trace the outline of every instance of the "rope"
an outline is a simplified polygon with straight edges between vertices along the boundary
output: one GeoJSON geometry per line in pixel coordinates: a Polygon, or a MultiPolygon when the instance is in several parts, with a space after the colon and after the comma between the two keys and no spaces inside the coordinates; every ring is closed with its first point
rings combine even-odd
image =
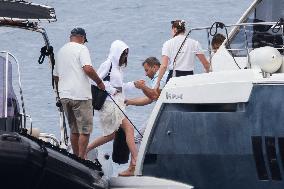
{"type": "Polygon", "coordinates": [[[38,63],[41,64],[42,64],[45,58],[45,56],[51,56],[49,55],[53,54],[53,47],[51,46],[48,48],[47,46],[43,46],[45,47],[42,47],[40,53],[41,51],[41,54],[38,60],[38,63]]]}
{"type": "Polygon", "coordinates": [[[64,133],[63,131],[64,135],[63,133],[64,137],[64,142],[66,146],[68,146],[68,142],[69,138],[68,136],[66,124],[64,110],[61,102],[60,101],[59,97],[57,98],[59,99],[56,103],[57,108],[58,106],[60,113],[61,111],[63,118],[62,116],[63,122],[63,127],[64,133]]]}
{"type": "Polygon", "coordinates": [[[125,113],[115,101],[111,96],[111,94],[107,92],[108,95],[115,104],[124,115],[132,125],[134,128],[143,139],[143,136],[139,131],[137,128],[128,117],[125,113]]]}
{"type": "MultiPolygon", "coordinates": [[[[284,29],[283,31],[284,25],[284,19],[282,18],[281,17],[272,29],[272,32],[276,34],[277,33],[281,30],[280,29],[282,30],[282,41],[284,41],[284,29]]],[[[283,49],[283,46],[282,47],[283,49]]]]}
{"type": "Polygon", "coordinates": [[[190,29],[186,36],[181,45],[174,59],[173,64],[173,73],[172,77],[175,77],[176,73],[175,74],[176,60],[178,56],[186,41],[188,37],[191,32],[191,31],[190,29]]]}
{"type": "MultiPolygon", "coordinates": [[[[47,46],[47,45],[43,47],[42,46],[40,53],[41,51],[41,54],[38,60],[38,63],[41,64],[42,64],[45,58],[45,56],[49,56],[50,58],[52,70],[52,74],[53,76],[53,72],[55,64],[55,60],[54,56],[53,47],[51,46],[47,46]]],[[[52,76],[52,86],[54,90],[54,80],[52,76]]]]}
{"type": "Polygon", "coordinates": [[[278,33],[280,30],[282,25],[283,28],[284,24],[284,19],[282,18],[280,18],[272,29],[273,34],[274,33],[278,33]]]}
{"type": "Polygon", "coordinates": [[[26,127],[26,115],[24,102],[23,97],[23,92],[21,88],[20,87],[20,92],[21,104],[24,117],[24,124],[23,125],[25,129],[26,127]]]}
{"type": "MultiPolygon", "coordinates": [[[[41,64],[42,64],[45,58],[45,56],[49,56],[50,58],[52,70],[52,84],[53,90],[55,87],[53,75],[54,68],[55,64],[55,60],[54,56],[53,47],[51,46],[47,46],[47,45],[43,47],[42,46],[40,53],[41,51],[41,54],[38,60],[38,63],[41,64]]],[[[62,105],[59,100],[60,100],[58,93],[56,93],[57,95],[58,100],[56,104],[56,105],[59,109],[59,110],[62,114],[63,120],[64,138],[64,142],[67,147],[68,145],[68,137],[66,124],[64,112],[62,105]]]]}
{"type": "MultiPolygon", "coordinates": [[[[42,46],[40,53],[41,51],[41,54],[38,60],[38,63],[41,64],[42,64],[45,58],[45,56],[49,56],[50,58],[52,70],[52,84],[53,90],[55,87],[53,75],[54,68],[55,64],[55,60],[54,56],[53,47],[51,46],[47,46],[47,45],[43,47],[42,46]]],[[[68,142],[69,138],[68,137],[66,124],[64,112],[62,105],[59,100],[60,100],[58,93],[56,93],[57,95],[58,100],[56,104],[56,105],[59,109],[59,110],[62,114],[63,123],[64,135],[64,142],[66,146],[68,146],[68,142]]]]}
{"type": "Polygon", "coordinates": [[[226,34],[227,34],[227,30],[225,24],[221,22],[214,22],[211,27],[209,31],[211,33],[208,33],[212,36],[215,36],[217,33],[218,32],[218,28],[225,29],[226,30],[226,34]],[[212,33],[213,28],[215,28],[215,29],[214,33],[212,33]]]}

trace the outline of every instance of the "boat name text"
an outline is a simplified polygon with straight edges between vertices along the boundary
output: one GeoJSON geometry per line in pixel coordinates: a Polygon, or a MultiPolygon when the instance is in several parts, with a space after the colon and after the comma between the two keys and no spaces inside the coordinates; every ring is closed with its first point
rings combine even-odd
{"type": "Polygon", "coordinates": [[[183,98],[183,94],[170,93],[166,92],[166,99],[175,100],[180,100],[178,99],[182,100],[183,98]]]}

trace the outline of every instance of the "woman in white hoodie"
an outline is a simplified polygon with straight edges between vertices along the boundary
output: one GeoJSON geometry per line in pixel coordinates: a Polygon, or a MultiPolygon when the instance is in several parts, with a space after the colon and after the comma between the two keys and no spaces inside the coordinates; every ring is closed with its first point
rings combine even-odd
{"type": "MultiPolygon", "coordinates": [[[[97,138],[87,147],[87,152],[114,139],[116,132],[120,126],[124,130],[126,137],[126,141],[131,154],[131,160],[129,168],[125,171],[119,174],[121,176],[133,176],[135,168],[137,155],[137,151],[136,146],[134,140],[134,129],[128,119],[126,119],[122,112],[112,100],[109,96],[107,98],[102,108],[99,112],[101,124],[103,132],[103,136],[97,138]]],[[[123,68],[127,66],[127,59],[129,48],[123,41],[115,40],[111,45],[109,56],[105,62],[101,64],[101,65],[97,72],[100,78],[103,80],[106,87],[106,91],[111,94],[111,96],[120,107],[123,111],[125,108],[125,97],[124,92],[129,88],[134,88],[133,82],[123,83],[123,68]]]]}

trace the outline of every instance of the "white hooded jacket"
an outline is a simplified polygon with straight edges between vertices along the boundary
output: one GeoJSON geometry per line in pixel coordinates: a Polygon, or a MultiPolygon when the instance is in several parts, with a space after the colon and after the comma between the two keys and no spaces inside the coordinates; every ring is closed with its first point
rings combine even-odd
{"type": "MultiPolygon", "coordinates": [[[[103,79],[107,76],[111,65],[112,65],[112,68],[110,74],[110,81],[104,81],[105,87],[106,85],[106,91],[107,91],[112,95],[116,94],[117,89],[115,88],[122,88],[122,93],[124,93],[126,89],[127,90],[131,89],[135,87],[133,82],[123,83],[123,71],[122,67],[119,66],[119,60],[121,55],[125,49],[130,48],[123,41],[117,40],[111,44],[109,55],[106,61],[100,65],[100,66],[97,72],[100,78],[103,79]]],[[[111,100],[108,96],[107,100],[111,100]]]]}

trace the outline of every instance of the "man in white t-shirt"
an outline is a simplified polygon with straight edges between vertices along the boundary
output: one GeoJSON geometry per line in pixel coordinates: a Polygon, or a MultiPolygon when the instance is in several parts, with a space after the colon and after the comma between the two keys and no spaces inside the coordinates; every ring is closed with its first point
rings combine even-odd
{"type": "Polygon", "coordinates": [[[88,48],[83,44],[87,41],[85,29],[81,28],[75,28],[71,31],[70,38],[70,42],[66,43],[59,51],[57,55],[57,61],[54,70],[54,77],[58,93],[59,93],[60,101],[63,106],[64,112],[67,117],[70,129],[71,137],[71,142],[73,153],[82,158],[85,158],[86,149],[89,141],[89,137],[93,127],[93,122],[91,86],[89,79],[90,78],[95,81],[99,88],[105,90],[105,87],[102,81],[98,76],[95,70],[93,69],[88,48]]]}

